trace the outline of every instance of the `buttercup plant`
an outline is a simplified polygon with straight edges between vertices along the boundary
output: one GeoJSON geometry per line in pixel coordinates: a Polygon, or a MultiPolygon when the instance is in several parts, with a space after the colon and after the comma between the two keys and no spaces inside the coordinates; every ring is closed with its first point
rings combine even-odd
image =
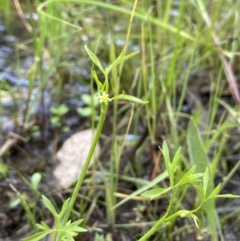
{"type": "Polygon", "coordinates": [[[78,220],[72,223],[69,221],[65,224],[61,222],[62,218],[64,215],[68,205],[69,201],[69,199],[66,200],[63,204],[61,211],[58,213],[49,199],[44,196],[42,196],[42,200],[45,207],[51,212],[54,217],[55,225],[55,227],[49,227],[46,222],[41,221],[41,224],[36,224],[38,228],[42,230],[28,238],[24,239],[26,241],[35,241],[43,239],[45,236],[49,235],[53,236],[54,240],[65,240],[74,241],[74,236],[75,236],[80,232],[86,232],[87,230],[83,228],[79,227],[79,226],[83,220],[78,220]]]}
{"type": "Polygon", "coordinates": [[[125,56],[123,50],[121,53],[111,65],[104,69],[101,64],[99,60],[95,54],[85,46],[85,49],[91,59],[96,66],[100,69],[104,76],[104,80],[102,84],[94,70],[93,73],[93,77],[97,85],[99,101],[101,106],[101,112],[99,120],[92,144],[86,160],[73,192],[72,196],[64,202],[62,207],[60,213],[57,213],[51,201],[44,196],[42,196],[43,203],[48,210],[53,214],[55,221],[55,228],[51,228],[44,222],[37,225],[40,229],[44,230],[37,233],[30,237],[24,239],[24,241],[37,241],[41,239],[50,234],[54,236],[54,241],[69,240],[74,240],[73,238],[77,233],[86,231],[88,230],[78,227],[81,224],[82,220],[79,220],[72,223],[69,219],[71,213],[78,194],[83,183],[90,162],[94,154],[94,151],[100,137],[105,118],[108,108],[108,103],[114,100],[124,100],[131,101],[137,103],[143,104],[147,104],[148,102],[135,97],[124,93],[114,96],[111,99],[109,96],[109,85],[108,76],[111,71],[118,65],[122,63],[128,59],[136,55],[139,52],[135,52],[125,56]]]}
{"type": "Polygon", "coordinates": [[[103,85],[101,82],[98,78],[98,77],[95,71],[94,70],[92,74],[95,81],[97,85],[99,97],[99,101],[102,106],[107,105],[110,101],[115,100],[126,100],[142,104],[147,104],[148,102],[149,101],[144,101],[140,99],[130,95],[126,95],[125,93],[120,94],[111,98],[109,98],[109,93],[108,95],[109,89],[109,82],[108,77],[110,72],[118,65],[129,59],[139,53],[138,51],[132,53],[128,55],[124,56],[124,50],[122,51],[118,57],[111,65],[104,69],[103,68],[100,62],[94,53],[87,48],[87,46],[85,46],[85,48],[87,52],[94,64],[98,66],[98,67],[104,75],[105,79],[103,85]]]}
{"type": "Polygon", "coordinates": [[[209,170],[207,167],[204,173],[196,172],[196,165],[195,165],[183,174],[180,180],[175,180],[175,171],[179,168],[180,162],[180,147],[174,156],[172,162],[170,159],[169,150],[166,143],[164,141],[162,151],[165,162],[166,170],[168,174],[170,184],[168,188],[156,188],[142,193],[142,196],[146,198],[153,199],[171,191],[171,195],[170,199],[169,204],[165,213],[154,225],[151,229],[140,238],[139,241],[145,241],[165,224],[167,224],[173,221],[178,217],[185,218],[192,218],[196,227],[199,228],[199,220],[195,213],[201,209],[206,202],[212,199],[221,198],[239,198],[239,195],[225,194],[218,194],[221,188],[221,184],[219,184],[215,187],[211,193],[208,193],[209,181],[210,179],[209,170]],[[200,193],[201,197],[201,201],[195,209],[191,210],[179,210],[176,212],[171,214],[175,198],[175,189],[184,185],[188,185],[192,186],[200,193]]]}

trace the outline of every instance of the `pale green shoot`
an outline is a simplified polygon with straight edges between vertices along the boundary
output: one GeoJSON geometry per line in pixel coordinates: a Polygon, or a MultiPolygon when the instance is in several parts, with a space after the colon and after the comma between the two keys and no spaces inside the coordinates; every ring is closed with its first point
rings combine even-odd
{"type": "Polygon", "coordinates": [[[179,164],[180,158],[180,148],[176,153],[174,157],[172,163],[171,161],[167,144],[164,141],[162,151],[164,157],[166,168],[170,181],[170,186],[167,188],[156,188],[145,192],[140,195],[142,196],[151,199],[159,198],[160,196],[172,191],[169,204],[165,214],[158,220],[152,228],[139,239],[139,241],[145,241],[159,229],[164,223],[168,223],[174,221],[177,217],[186,218],[192,218],[196,227],[199,228],[199,220],[195,213],[204,207],[205,209],[205,204],[208,200],[218,198],[240,198],[240,196],[236,195],[226,194],[218,194],[222,185],[220,184],[209,194],[207,193],[209,189],[210,176],[209,171],[207,167],[204,173],[200,172],[196,172],[196,165],[195,165],[187,171],[184,174],[179,180],[175,180],[174,175],[176,169],[179,164]],[[172,207],[174,202],[174,196],[175,188],[180,188],[180,186],[186,186],[184,185],[192,186],[201,193],[201,198],[200,202],[195,209],[191,210],[179,210],[171,214],[172,207]]]}
{"type": "Polygon", "coordinates": [[[103,68],[100,62],[95,54],[85,46],[86,51],[91,59],[98,67],[104,75],[105,79],[103,84],[99,81],[98,77],[94,71],[93,76],[98,88],[99,101],[101,105],[101,113],[95,135],[93,139],[92,144],[81,173],[78,180],[73,192],[72,197],[64,202],[60,213],[57,212],[50,200],[43,196],[42,197],[44,204],[52,214],[54,217],[55,223],[55,227],[51,228],[45,223],[38,224],[38,228],[43,230],[28,238],[24,239],[24,241],[37,241],[49,234],[53,235],[55,241],[65,240],[70,240],[74,241],[74,236],[78,233],[88,231],[78,226],[82,223],[82,219],[72,223],[69,219],[72,210],[80,189],[83,183],[90,162],[93,156],[95,148],[100,137],[100,136],[107,111],[109,102],[115,99],[123,99],[137,103],[146,104],[147,102],[139,99],[133,96],[122,94],[116,96],[110,99],[108,93],[109,90],[108,75],[111,70],[119,64],[123,63],[126,60],[135,55],[136,53],[124,56],[121,54],[108,68],[104,69],[103,68]]]}
{"type": "Polygon", "coordinates": [[[25,241],[37,241],[42,239],[46,236],[50,234],[52,237],[53,235],[54,240],[70,240],[74,241],[74,235],[75,237],[77,233],[88,231],[86,229],[79,227],[79,226],[83,220],[79,220],[72,223],[69,220],[66,225],[62,223],[63,216],[64,216],[66,211],[69,204],[70,199],[67,199],[63,204],[61,211],[58,213],[49,199],[44,196],[42,196],[43,203],[46,208],[51,212],[54,218],[55,223],[55,227],[54,228],[50,227],[46,223],[42,221],[41,224],[37,224],[37,227],[43,231],[41,231],[27,238],[23,239],[25,241]]]}

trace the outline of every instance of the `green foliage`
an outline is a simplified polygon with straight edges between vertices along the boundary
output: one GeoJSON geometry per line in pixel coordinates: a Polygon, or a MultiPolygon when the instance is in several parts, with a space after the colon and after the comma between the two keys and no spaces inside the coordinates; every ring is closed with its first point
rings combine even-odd
{"type": "Polygon", "coordinates": [[[8,169],[7,165],[5,165],[1,160],[0,162],[0,175],[4,175],[2,176],[6,177],[8,173],[8,169]]]}
{"type": "Polygon", "coordinates": [[[41,135],[40,128],[38,125],[34,125],[31,129],[31,136],[34,137],[39,137],[41,135]]]}
{"type": "MultiPolygon", "coordinates": [[[[78,114],[84,117],[91,117],[94,113],[95,108],[99,105],[98,98],[96,95],[91,96],[91,95],[86,94],[82,94],[81,97],[81,101],[82,99],[83,103],[87,105],[86,107],[78,107],[77,110],[78,114]]],[[[99,117],[100,116],[95,116],[96,121],[99,117]]]]}
{"type": "MultiPolygon", "coordinates": [[[[208,174],[204,175],[204,181],[203,185],[204,189],[204,195],[205,195],[213,190],[213,177],[211,177],[209,171],[208,172],[209,166],[209,161],[207,157],[206,152],[204,149],[201,137],[193,120],[190,120],[190,121],[187,134],[187,140],[189,153],[191,162],[196,165],[196,172],[203,172],[205,169],[207,173],[208,174]]],[[[208,199],[209,201],[205,203],[204,207],[203,208],[206,213],[211,231],[213,240],[217,240],[217,227],[215,217],[215,204],[214,200],[213,200],[208,199]]],[[[214,196],[213,195],[213,199],[216,197],[214,196]]]]}
{"type": "Polygon", "coordinates": [[[21,205],[21,198],[18,196],[14,197],[11,197],[9,204],[9,206],[11,209],[16,208],[20,203],[21,205]]]}
{"type": "Polygon", "coordinates": [[[62,104],[57,107],[52,107],[51,106],[50,111],[53,115],[50,120],[51,124],[55,125],[53,126],[61,127],[63,132],[67,132],[69,131],[69,127],[67,126],[63,126],[61,125],[61,121],[64,115],[69,111],[69,107],[64,104],[62,104]]]}
{"type": "Polygon", "coordinates": [[[128,55],[124,56],[124,51],[121,52],[121,53],[112,64],[108,67],[104,69],[103,68],[99,60],[95,54],[85,46],[85,49],[89,56],[93,62],[101,71],[104,75],[105,79],[103,84],[100,82],[96,74],[96,72],[93,72],[93,76],[98,88],[99,99],[100,103],[108,104],[109,101],[116,100],[125,100],[137,103],[143,104],[147,104],[148,102],[149,101],[144,101],[136,97],[130,95],[120,94],[111,98],[108,98],[109,84],[108,76],[110,72],[111,71],[119,65],[137,54],[139,52],[135,52],[128,55]]]}
{"type": "Polygon", "coordinates": [[[158,198],[162,195],[169,192],[172,189],[170,188],[156,188],[151,190],[150,190],[143,193],[140,195],[143,197],[151,199],[158,198]]]}
{"type": "Polygon", "coordinates": [[[104,235],[103,235],[96,233],[96,235],[94,237],[94,241],[112,241],[112,239],[111,234],[107,234],[105,238],[104,235]]]}
{"type": "Polygon", "coordinates": [[[55,107],[51,107],[50,109],[51,113],[52,113],[57,116],[60,117],[64,115],[69,111],[69,107],[68,107],[64,104],[63,104],[59,105],[60,106],[53,108],[55,107]]]}
{"type": "Polygon", "coordinates": [[[52,214],[54,218],[55,223],[55,227],[53,228],[49,227],[46,223],[42,221],[41,224],[37,224],[37,226],[41,231],[27,238],[23,239],[25,241],[37,241],[42,239],[46,236],[50,234],[54,239],[54,241],[57,236],[59,241],[60,240],[69,240],[74,241],[74,236],[81,232],[86,232],[87,230],[83,228],[79,227],[83,220],[79,220],[72,223],[69,221],[65,224],[62,223],[63,215],[64,217],[67,208],[69,204],[70,199],[65,200],[65,202],[63,203],[61,211],[58,213],[49,199],[44,196],[42,196],[42,200],[44,205],[52,214]]]}
{"type": "MultiPolygon", "coordinates": [[[[28,73],[29,84],[28,88],[29,98],[24,119],[24,126],[30,123],[31,111],[41,95],[41,91],[49,88],[49,82],[54,93],[61,93],[63,81],[57,70],[61,66],[67,66],[67,72],[72,73],[71,62],[63,53],[74,50],[74,56],[81,56],[76,62],[90,58],[97,69],[92,71],[92,78],[97,86],[97,94],[79,96],[87,106],[76,110],[81,115],[98,121],[97,131],[85,166],[61,222],[63,226],[58,234],[47,226],[44,222],[38,226],[41,230],[35,237],[37,241],[49,234],[55,235],[56,239],[65,238],[74,239],[71,234],[64,236],[64,229],[69,223],[70,214],[73,210],[73,205],[86,173],[89,162],[101,132],[106,113],[111,103],[111,116],[107,115],[114,129],[110,138],[112,142],[110,165],[105,182],[105,204],[108,225],[114,225],[115,209],[139,194],[145,199],[170,198],[166,213],[157,221],[153,219],[157,214],[147,216],[157,224],[145,235],[149,236],[166,223],[171,223],[166,232],[169,236],[173,235],[174,220],[179,217],[192,219],[196,227],[202,228],[206,227],[206,221],[213,241],[221,234],[221,226],[214,202],[216,198],[235,198],[239,196],[228,194],[219,194],[239,168],[239,163],[228,173],[223,157],[233,155],[228,146],[232,133],[239,128],[239,113],[238,101],[227,104],[222,97],[229,99],[238,88],[234,86],[234,73],[230,71],[238,62],[239,41],[229,41],[238,37],[240,33],[238,26],[239,17],[236,13],[240,6],[240,2],[227,1],[221,0],[212,2],[210,8],[207,1],[199,0],[180,1],[178,5],[173,1],[121,1],[116,5],[111,2],[84,0],[47,0],[43,2],[36,0],[34,5],[38,10],[38,22],[29,21],[32,27],[36,26],[29,41],[21,43],[21,51],[33,48],[34,61],[28,73]],[[120,159],[125,142],[119,142],[118,131],[126,128],[126,135],[130,130],[137,138],[143,124],[147,126],[151,143],[155,144],[159,135],[169,143],[164,142],[162,148],[166,170],[149,182],[139,174],[143,173],[141,164],[145,155],[141,155],[146,146],[139,147],[136,153],[137,163],[137,172],[129,162],[126,167],[138,189],[117,204],[115,195],[121,176],[119,172],[120,159]],[[195,188],[197,202],[192,210],[181,210],[189,187],[195,188]],[[222,183],[214,187],[214,179],[221,164],[223,168],[225,177],[222,183]],[[201,88],[210,96],[207,105],[198,95],[201,88]],[[142,106],[127,104],[120,108],[118,101],[145,104],[149,99],[149,104],[142,106]],[[86,54],[83,53],[86,42],[80,40],[86,33],[87,43],[92,50],[85,46],[86,54]],[[123,50],[116,44],[118,39],[125,40],[123,50]],[[169,187],[162,187],[159,183],[169,178],[169,187]],[[171,150],[175,152],[174,158],[169,157],[171,150]],[[185,102],[191,110],[185,111],[185,102]],[[135,56],[134,61],[127,60],[135,56]],[[35,87],[35,78],[39,81],[35,87]],[[31,93],[36,93],[31,99],[31,93]],[[132,107],[131,114],[128,106],[132,107]],[[160,129],[164,130],[163,137],[160,129]],[[97,111],[100,105],[101,112],[97,111]],[[116,25],[120,30],[115,30],[116,25]]],[[[36,194],[30,205],[25,205],[29,200],[25,193],[11,198],[11,207],[15,207],[21,203],[26,213],[30,225],[36,230],[34,216],[36,212],[31,208],[39,197],[38,188],[41,177],[37,173],[32,176],[29,186],[36,194]]],[[[62,131],[68,131],[68,126],[62,126],[63,119],[68,110],[67,105],[61,104],[57,108],[51,108],[52,117],[49,122],[62,131]]],[[[11,13],[10,0],[6,0],[0,7],[9,27],[11,13]]],[[[9,168],[0,162],[0,175],[6,178],[9,168]]],[[[18,101],[17,93],[10,88],[11,98],[18,101]]],[[[96,190],[90,190],[88,198],[91,199],[96,190]]],[[[104,235],[96,235],[96,239],[105,239],[104,235]]],[[[53,215],[59,215],[50,204],[53,215]]],[[[96,92],[91,81],[91,94],[96,92]]],[[[1,99],[3,99],[4,87],[1,91],[1,99]]],[[[36,128],[35,134],[39,136],[40,132],[36,128]]],[[[1,105],[1,115],[4,109],[1,105]]]]}
{"type": "Polygon", "coordinates": [[[3,0],[5,1],[1,1],[0,8],[0,12],[2,12],[4,16],[5,20],[6,28],[8,32],[9,33],[10,33],[12,29],[11,27],[12,21],[10,11],[11,5],[11,1],[9,0],[3,0]]]}
{"type": "MultiPolygon", "coordinates": [[[[95,54],[86,47],[85,48],[93,62],[100,68],[104,75],[105,79],[103,85],[99,80],[94,72],[94,76],[99,92],[99,101],[101,105],[101,114],[99,119],[99,123],[96,131],[94,139],[81,173],[78,180],[73,192],[71,199],[67,199],[63,204],[60,213],[57,212],[54,206],[49,199],[44,196],[42,196],[43,203],[47,209],[51,212],[54,218],[55,222],[55,227],[53,228],[49,227],[45,222],[41,222],[41,224],[37,224],[37,227],[44,231],[41,231],[23,240],[28,241],[36,241],[41,239],[49,234],[54,236],[54,240],[60,241],[61,240],[74,240],[74,236],[78,233],[87,231],[85,229],[78,227],[83,220],[79,220],[72,223],[68,220],[79,191],[82,184],[88,168],[90,162],[94,153],[95,148],[99,139],[105,118],[106,113],[109,101],[114,100],[109,98],[107,92],[109,84],[108,83],[108,75],[111,68],[111,71],[113,67],[108,69],[103,69],[98,59],[95,54]]],[[[60,119],[61,116],[67,113],[68,107],[63,104],[56,108],[51,108],[51,112],[60,119]]],[[[127,95],[127,100],[144,104],[148,102],[142,101],[134,96],[127,95]]],[[[121,63],[133,55],[131,54],[124,57],[118,58],[117,63],[113,62],[112,66],[116,66],[116,65],[121,63]]],[[[85,101],[90,102],[90,98],[86,96],[84,98],[85,101]]],[[[125,99],[125,95],[119,95],[120,99],[125,99]]],[[[40,177],[35,177],[35,186],[39,178],[40,177]]]]}
{"type": "MultiPolygon", "coordinates": [[[[189,218],[193,219],[195,226],[199,229],[199,220],[195,213],[196,213],[203,208],[205,208],[204,204],[206,204],[210,200],[215,199],[220,197],[225,198],[240,198],[240,195],[222,194],[218,194],[220,190],[221,184],[220,184],[208,195],[209,185],[210,179],[209,168],[207,167],[204,172],[197,172],[197,165],[194,166],[184,173],[182,177],[178,180],[175,179],[175,172],[180,164],[180,148],[176,153],[172,162],[169,154],[169,150],[165,141],[163,144],[162,152],[164,157],[166,168],[170,182],[170,186],[167,188],[156,188],[142,193],[141,196],[152,199],[154,198],[158,198],[162,195],[166,194],[167,192],[172,191],[172,196],[171,194],[169,205],[166,211],[165,215],[158,220],[152,228],[139,239],[139,241],[145,241],[165,223],[172,222],[178,217],[185,218],[189,218]],[[175,197],[175,188],[181,188],[185,185],[194,187],[201,195],[201,199],[197,207],[192,210],[179,210],[174,213],[171,212],[175,197]]],[[[196,145],[197,150],[201,149],[201,146],[196,145]]],[[[212,210],[205,210],[211,213],[212,210]]],[[[200,144],[199,140],[194,140],[199,142],[200,144]]]]}
{"type": "Polygon", "coordinates": [[[38,190],[38,186],[41,180],[41,174],[39,173],[34,173],[31,178],[32,189],[33,188],[36,192],[38,190]]]}
{"type": "Polygon", "coordinates": [[[197,165],[196,168],[197,170],[195,171],[203,172],[209,166],[209,162],[205,151],[203,146],[202,141],[197,130],[197,128],[194,122],[191,120],[189,124],[187,135],[188,151],[189,149],[190,161],[191,161],[193,165],[197,165]]]}

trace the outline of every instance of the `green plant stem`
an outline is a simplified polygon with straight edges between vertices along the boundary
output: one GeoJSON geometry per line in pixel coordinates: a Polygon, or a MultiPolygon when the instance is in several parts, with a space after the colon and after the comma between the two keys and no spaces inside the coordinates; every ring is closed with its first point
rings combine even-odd
{"type": "MultiPolygon", "coordinates": [[[[157,232],[162,225],[172,221],[173,220],[180,216],[180,212],[183,210],[179,210],[179,211],[172,214],[173,215],[168,216],[173,207],[175,196],[175,190],[173,190],[172,193],[170,200],[169,205],[166,212],[154,225],[148,232],[141,237],[138,241],[145,241],[149,239],[153,234],[157,232]]],[[[204,204],[204,200],[205,196],[203,196],[202,195],[202,199],[198,207],[191,211],[190,212],[191,214],[195,213],[200,210],[203,206],[204,204]]],[[[201,192],[199,188],[196,185],[195,187],[201,192]]],[[[201,194],[203,195],[203,193],[201,194]]]]}
{"type": "Polygon", "coordinates": [[[159,230],[159,229],[164,223],[164,222],[172,220],[172,218],[175,218],[175,216],[173,216],[173,215],[168,218],[166,217],[168,216],[170,211],[172,208],[174,201],[174,190],[173,190],[170,200],[167,210],[163,216],[158,220],[150,230],[141,237],[138,241],[145,241],[149,239],[147,238],[150,238],[153,234],[159,230]]]}
{"type": "Polygon", "coordinates": [[[18,198],[20,199],[21,203],[22,206],[26,213],[27,218],[30,224],[34,230],[35,231],[37,230],[35,217],[34,217],[33,213],[30,208],[27,202],[26,203],[26,198],[25,194],[21,195],[11,183],[10,185],[11,189],[15,192],[18,198]]]}
{"type": "Polygon", "coordinates": [[[84,165],[81,173],[78,180],[73,192],[72,196],[70,200],[69,205],[63,220],[63,224],[66,224],[69,218],[75,202],[79,191],[82,185],[89,166],[91,160],[94,154],[94,151],[99,140],[102,129],[104,123],[105,117],[108,107],[108,105],[104,103],[101,106],[101,113],[99,121],[96,132],[94,137],[93,142],[87,157],[86,161],[84,165]]]}

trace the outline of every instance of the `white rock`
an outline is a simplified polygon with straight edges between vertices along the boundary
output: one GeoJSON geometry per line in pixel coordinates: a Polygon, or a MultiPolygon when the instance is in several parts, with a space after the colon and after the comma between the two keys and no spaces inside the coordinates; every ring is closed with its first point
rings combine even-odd
{"type": "MultiPolygon", "coordinates": [[[[76,182],[81,172],[91,146],[94,135],[94,132],[90,129],[86,129],[88,130],[81,131],[73,135],[66,140],[63,145],[61,149],[56,153],[57,165],[53,172],[55,178],[57,182],[57,186],[63,189],[69,188],[72,184],[76,182]]],[[[97,144],[94,157],[97,158],[99,155],[100,150],[100,146],[97,144]]],[[[89,168],[92,164],[94,159],[92,159],[89,168]]]]}

